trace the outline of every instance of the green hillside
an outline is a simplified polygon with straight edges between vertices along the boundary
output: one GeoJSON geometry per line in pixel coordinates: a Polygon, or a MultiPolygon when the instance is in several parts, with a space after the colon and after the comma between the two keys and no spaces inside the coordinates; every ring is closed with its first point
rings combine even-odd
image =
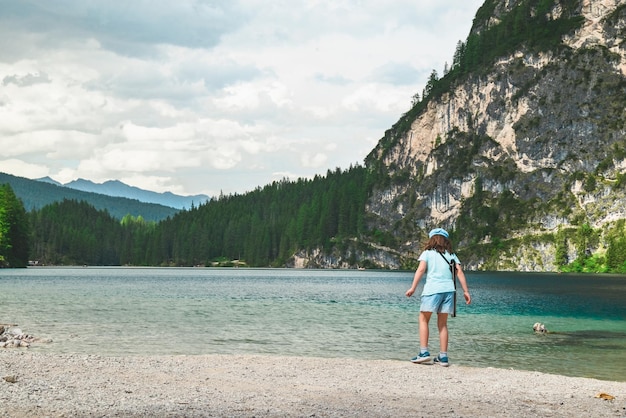
{"type": "Polygon", "coordinates": [[[32,232],[31,259],[43,264],[129,265],[176,266],[210,265],[237,260],[249,266],[284,266],[295,252],[303,248],[331,251],[334,247],[345,249],[356,245],[356,238],[365,234],[365,203],[367,199],[368,177],[365,168],[355,167],[344,172],[337,170],[311,180],[285,181],[277,182],[243,195],[223,196],[157,223],[130,216],[116,221],[108,212],[96,209],[84,201],[64,200],[30,212],[29,221],[32,232]]]}
{"type": "Polygon", "coordinates": [[[26,210],[40,209],[49,204],[67,199],[87,202],[95,208],[101,210],[105,210],[113,217],[120,220],[125,216],[129,214],[136,217],[140,216],[149,221],[159,221],[172,216],[179,210],[157,204],[145,203],[132,199],[113,197],[99,194],[80,191],[47,183],[10,175],[0,172],[0,184],[9,184],[17,196],[23,203],[26,210]]]}

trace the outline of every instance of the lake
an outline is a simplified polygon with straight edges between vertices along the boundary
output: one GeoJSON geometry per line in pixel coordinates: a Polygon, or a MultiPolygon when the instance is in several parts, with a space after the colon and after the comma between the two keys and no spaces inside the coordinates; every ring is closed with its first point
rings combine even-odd
{"type": "MultiPolygon", "coordinates": [[[[253,354],[404,360],[408,361],[419,349],[417,321],[420,297],[407,298],[404,294],[411,284],[414,272],[273,269],[151,268],[89,268],[37,268],[0,270],[0,323],[16,323],[26,333],[54,340],[50,344],[35,343],[29,350],[57,353],[84,353],[111,356],[145,355],[253,354]]],[[[450,342],[448,351],[452,365],[510,368],[626,382],[626,276],[596,275],[467,272],[467,277],[473,299],[472,305],[459,304],[457,317],[449,319],[450,342]],[[543,322],[552,333],[538,336],[531,331],[534,322],[543,322]]],[[[431,320],[430,352],[438,353],[438,336],[435,320],[431,320]]]]}

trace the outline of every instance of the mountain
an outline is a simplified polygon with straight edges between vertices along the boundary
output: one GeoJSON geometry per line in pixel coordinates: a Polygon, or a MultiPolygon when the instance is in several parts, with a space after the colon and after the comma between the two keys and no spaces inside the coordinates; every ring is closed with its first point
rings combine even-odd
{"type": "Polygon", "coordinates": [[[183,196],[177,195],[170,192],[160,193],[145,190],[135,187],[127,185],[122,182],[116,180],[112,181],[107,181],[101,184],[82,179],[78,179],[65,184],[64,186],[72,189],[118,197],[125,197],[131,199],[136,199],[142,202],[153,203],[180,209],[188,209],[194,206],[205,203],[210,200],[209,196],[200,194],[201,195],[183,196]]]}
{"type": "Polygon", "coordinates": [[[32,180],[7,174],[0,172],[0,184],[9,184],[18,198],[22,201],[26,210],[40,209],[48,204],[66,199],[80,201],[85,201],[97,209],[102,210],[107,210],[111,216],[121,220],[127,213],[136,217],[140,216],[149,221],[159,221],[175,215],[179,211],[174,208],[152,203],[146,203],[133,199],[109,196],[101,194],[80,191],[59,185],[51,179],[32,180]]]}
{"type": "Polygon", "coordinates": [[[438,226],[450,229],[469,269],[553,271],[576,262],[582,270],[595,263],[610,263],[619,260],[618,247],[626,244],[626,81],[626,3],[622,0],[519,0],[488,0],[478,9],[467,41],[458,43],[450,69],[440,78],[434,69],[419,101],[389,129],[366,159],[366,167],[379,177],[366,209],[370,226],[395,236],[400,257],[412,257],[429,229],[438,226]]]}
{"type": "Polygon", "coordinates": [[[47,176],[46,177],[37,179],[34,180],[38,181],[43,182],[51,184],[58,186],[63,186],[63,184],[47,176]]]}

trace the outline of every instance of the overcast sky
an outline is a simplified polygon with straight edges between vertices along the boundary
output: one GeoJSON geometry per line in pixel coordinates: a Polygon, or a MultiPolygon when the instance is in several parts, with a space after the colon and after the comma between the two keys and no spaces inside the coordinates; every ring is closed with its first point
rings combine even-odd
{"type": "Polygon", "coordinates": [[[115,180],[149,190],[189,194],[242,193],[285,177],[295,179],[361,163],[389,127],[409,108],[413,94],[421,92],[433,68],[441,75],[446,62],[450,64],[458,41],[467,39],[474,15],[484,0],[0,0],[0,171],[28,178],[50,177],[63,183],[79,178],[100,182],[115,180]]]}

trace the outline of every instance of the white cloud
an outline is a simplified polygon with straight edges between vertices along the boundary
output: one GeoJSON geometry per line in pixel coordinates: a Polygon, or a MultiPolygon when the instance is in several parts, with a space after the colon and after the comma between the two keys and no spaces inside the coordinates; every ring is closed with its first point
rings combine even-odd
{"type": "Polygon", "coordinates": [[[274,108],[280,108],[290,104],[289,93],[288,89],[282,84],[276,81],[270,80],[262,80],[256,82],[242,83],[223,88],[223,96],[215,99],[215,105],[219,108],[224,108],[229,111],[246,110],[254,110],[264,106],[274,108]]]}
{"type": "Polygon", "coordinates": [[[0,160],[0,172],[10,173],[16,176],[29,178],[33,179],[45,177],[50,173],[44,165],[38,164],[28,163],[18,159],[7,159],[5,160],[0,160]]]}
{"type": "Polygon", "coordinates": [[[364,111],[368,109],[374,112],[392,112],[398,114],[398,117],[403,110],[407,111],[406,104],[404,102],[405,90],[379,84],[364,84],[356,90],[345,97],[342,103],[345,108],[353,112],[364,111]]]}
{"type": "Polygon", "coordinates": [[[324,166],[328,160],[328,156],[325,153],[317,152],[312,155],[308,153],[304,153],[301,157],[302,166],[307,167],[316,168],[320,168],[324,166]]]}
{"type": "Polygon", "coordinates": [[[63,183],[81,177],[98,182],[116,179],[151,190],[193,194],[197,193],[244,192],[281,178],[309,177],[362,161],[383,134],[408,109],[412,96],[421,90],[433,68],[441,74],[445,61],[450,62],[458,40],[466,38],[474,15],[483,0],[394,0],[386,3],[378,0],[243,0],[226,2],[215,0],[139,1],[125,2],[62,0],[55,2],[0,1],[0,171],[34,178],[49,175],[63,183]]]}

